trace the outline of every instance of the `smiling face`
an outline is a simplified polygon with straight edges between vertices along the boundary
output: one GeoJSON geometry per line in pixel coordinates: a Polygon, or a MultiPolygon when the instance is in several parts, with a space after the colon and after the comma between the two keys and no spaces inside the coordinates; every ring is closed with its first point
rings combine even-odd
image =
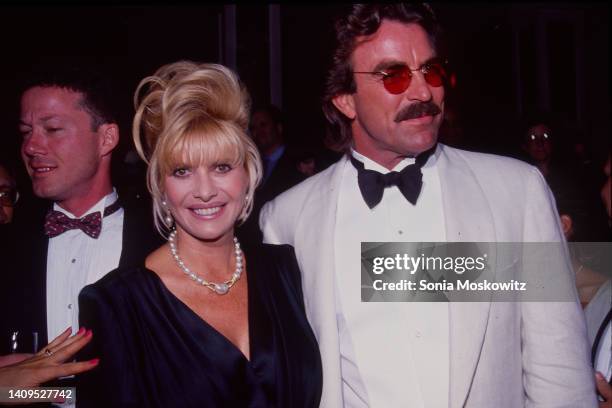
{"type": "Polygon", "coordinates": [[[232,239],[234,226],[244,207],[249,180],[247,172],[243,166],[230,164],[230,161],[220,161],[216,163],[189,167],[179,167],[164,178],[165,197],[169,210],[174,218],[179,236],[185,233],[199,240],[214,241],[232,239]]]}
{"type": "Polygon", "coordinates": [[[81,105],[83,94],[58,87],[33,87],[22,94],[21,107],[20,132],[22,136],[21,156],[32,181],[33,192],[39,197],[51,199],[60,203],[81,196],[86,196],[92,189],[92,184],[99,178],[102,171],[100,164],[105,153],[103,145],[102,126],[96,131],[92,131],[92,120],[90,115],[81,105]]]}
{"type": "Polygon", "coordinates": [[[434,146],[437,140],[438,131],[443,117],[444,99],[444,87],[428,84],[419,68],[436,58],[436,53],[424,29],[419,24],[406,24],[394,21],[384,20],[377,32],[366,38],[360,38],[351,59],[354,72],[370,72],[404,66],[413,71],[410,84],[404,92],[394,95],[386,90],[379,75],[355,74],[355,80],[357,91],[353,94],[338,95],[334,100],[336,107],[352,120],[353,147],[360,153],[388,168],[392,168],[406,156],[414,156],[427,150],[434,146]],[[425,104],[436,105],[438,114],[427,113],[427,109],[414,109],[425,104]],[[405,114],[411,112],[420,111],[420,115],[405,114]],[[401,120],[406,117],[413,118],[401,120]]]}

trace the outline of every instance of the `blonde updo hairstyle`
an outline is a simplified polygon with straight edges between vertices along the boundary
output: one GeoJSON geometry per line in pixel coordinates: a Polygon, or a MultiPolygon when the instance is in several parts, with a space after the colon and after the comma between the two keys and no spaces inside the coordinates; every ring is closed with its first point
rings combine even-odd
{"type": "Polygon", "coordinates": [[[235,166],[244,166],[249,178],[245,204],[238,218],[239,224],[245,221],[253,208],[253,194],[262,177],[262,164],[257,148],[252,140],[247,134],[250,105],[249,96],[237,77],[230,69],[218,64],[202,64],[189,61],[180,61],[160,67],[152,76],[144,78],[138,86],[134,96],[135,114],[133,122],[133,138],[137,152],[148,165],[147,176],[147,186],[152,196],[155,226],[162,235],[166,237],[172,226],[165,218],[166,210],[162,203],[164,199],[164,179],[178,167],[195,167],[223,162],[235,166]]]}

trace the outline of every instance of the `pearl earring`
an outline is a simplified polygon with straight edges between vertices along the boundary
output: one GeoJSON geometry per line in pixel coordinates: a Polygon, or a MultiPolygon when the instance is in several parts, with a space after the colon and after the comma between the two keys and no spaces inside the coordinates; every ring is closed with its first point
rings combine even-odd
{"type": "Polygon", "coordinates": [[[167,202],[164,200],[162,200],[161,203],[165,210],[164,224],[169,228],[171,228],[173,224],[173,218],[167,206],[167,202]]]}

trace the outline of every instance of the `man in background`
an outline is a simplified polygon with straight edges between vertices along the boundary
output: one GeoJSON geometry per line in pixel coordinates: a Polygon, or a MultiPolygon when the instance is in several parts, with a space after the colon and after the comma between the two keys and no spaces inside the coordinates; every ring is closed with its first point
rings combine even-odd
{"type": "Polygon", "coordinates": [[[18,199],[19,195],[16,187],[16,183],[13,175],[9,172],[9,168],[0,162],[0,224],[8,224],[13,221],[14,207],[18,199]]]}

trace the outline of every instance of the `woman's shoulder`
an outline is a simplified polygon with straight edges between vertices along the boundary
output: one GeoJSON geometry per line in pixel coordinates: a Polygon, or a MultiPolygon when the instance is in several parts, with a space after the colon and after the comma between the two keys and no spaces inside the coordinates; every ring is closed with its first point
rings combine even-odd
{"type": "Polygon", "coordinates": [[[149,286],[152,284],[153,272],[146,269],[144,265],[139,266],[121,267],[108,273],[97,281],[84,287],[80,294],[81,297],[94,296],[92,297],[122,298],[127,296],[135,290],[140,290],[149,286]]]}
{"type": "Polygon", "coordinates": [[[264,254],[266,254],[282,258],[282,259],[287,258],[295,258],[295,252],[293,246],[286,244],[268,244],[262,243],[252,248],[260,250],[264,254]]]}
{"type": "Polygon", "coordinates": [[[284,245],[263,244],[248,248],[245,252],[247,256],[247,265],[249,265],[249,258],[256,263],[257,274],[265,281],[279,280],[290,286],[295,292],[301,296],[302,292],[301,285],[301,273],[294,249],[291,245],[283,244],[284,245]]]}
{"type": "Polygon", "coordinates": [[[268,268],[281,267],[289,267],[293,269],[297,268],[297,262],[295,252],[293,246],[285,244],[280,245],[270,244],[259,244],[245,247],[244,251],[247,257],[247,264],[250,259],[256,259],[259,264],[263,266],[267,266],[268,268]]]}

